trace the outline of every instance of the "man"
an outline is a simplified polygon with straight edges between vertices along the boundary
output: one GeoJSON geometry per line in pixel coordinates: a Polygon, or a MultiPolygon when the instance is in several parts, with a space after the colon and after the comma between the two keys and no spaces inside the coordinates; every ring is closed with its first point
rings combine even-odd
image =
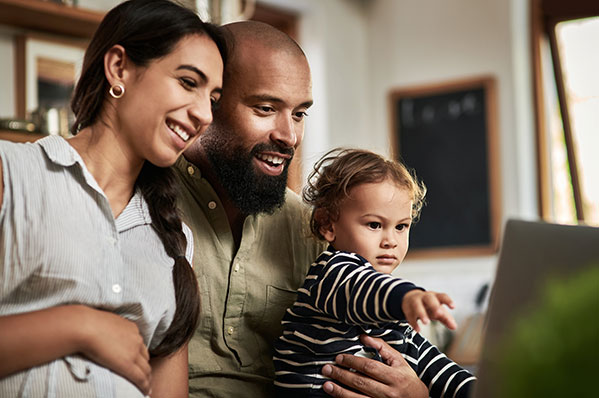
{"type": "MultiPolygon", "coordinates": [[[[180,205],[184,219],[194,232],[194,266],[200,286],[202,301],[200,324],[189,346],[190,395],[200,397],[269,397],[274,395],[273,385],[272,344],[281,331],[280,321],[286,308],[294,302],[296,290],[303,282],[309,265],[323,249],[323,244],[309,238],[306,209],[297,195],[286,189],[288,166],[303,137],[305,114],[312,103],[310,70],[304,54],[297,44],[286,35],[267,25],[255,22],[239,22],[223,27],[229,49],[221,101],[215,111],[213,124],[175,166],[183,186],[180,205]]],[[[379,394],[389,389],[400,391],[399,385],[427,397],[426,389],[399,354],[391,352],[386,357],[395,364],[390,366],[362,358],[342,358],[346,363],[369,374],[373,372],[364,369],[365,363],[375,367],[374,380],[337,367],[326,367],[332,377],[349,385],[360,383],[379,394]]],[[[329,382],[333,396],[349,396],[347,391],[329,382]]],[[[370,344],[385,344],[370,338],[370,344]]]]}

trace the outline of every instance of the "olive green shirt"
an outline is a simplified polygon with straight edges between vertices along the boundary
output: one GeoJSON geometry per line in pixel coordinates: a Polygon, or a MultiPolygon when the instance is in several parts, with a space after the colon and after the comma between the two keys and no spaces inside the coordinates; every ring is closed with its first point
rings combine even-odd
{"type": "Polygon", "coordinates": [[[184,221],[191,227],[194,237],[194,266],[201,293],[201,305],[200,324],[189,346],[189,387],[191,397],[274,397],[274,368],[272,363],[273,343],[281,332],[281,320],[285,310],[295,301],[297,288],[302,285],[310,264],[326,246],[310,236],[308,224],[308,210],[296,194],[288,190],[285,204],[272,215],[263,214],[247,217],[244,223],[241,242],[237,253],[225,211],[217,195],[198,168],[181,157],[175,167],[182,183],[180,205],[184,221]]]}

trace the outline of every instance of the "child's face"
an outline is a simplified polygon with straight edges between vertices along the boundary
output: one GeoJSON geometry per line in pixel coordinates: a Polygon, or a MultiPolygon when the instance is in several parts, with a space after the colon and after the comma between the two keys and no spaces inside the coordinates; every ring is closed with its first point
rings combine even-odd
{"type": "Polygon", "coordinates": [[[398,186],[389,179],[382,182],[361,184],[352,188],[349,193],[349,197],[342,201],[339,211],[339,219],[321,231],[326,240],[333,244],[335,249],[356,253],[367,259],[377,271],[389,274],[399,265],[404,258],[408,250],[409,230],[411,223],[412,200],[407,190],[398,186]]]}

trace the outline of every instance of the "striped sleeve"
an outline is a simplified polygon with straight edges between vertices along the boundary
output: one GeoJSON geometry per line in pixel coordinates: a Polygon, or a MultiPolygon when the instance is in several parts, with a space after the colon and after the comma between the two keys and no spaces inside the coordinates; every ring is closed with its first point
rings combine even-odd
{"type": "Polygon", "coordinates": [[[418,376],[427,387],[431,398],[467,398],[471,392],[476,378],[467,370],[463,368],[449,358],[425,338],[416,332],[408,324],[402,324],[406,331],[406,341],[402,342],[398,346],[396,343],[388,341],[394,348],[401,352],[407,362],[411,364],[418,376]]]}
{"type": "Polygon", "coordinates": [[[310,288],[310,296],[315,307],[327,314],[345,323],[353,325],[368,325],[405,319],[401,306],[404,295],[411,290],[418,289],[413,283],[385,274],[379,273],[363,258],[355,254],[344,252],[337,252],[324,263],[320,273],[320,280],[310,288]]]}

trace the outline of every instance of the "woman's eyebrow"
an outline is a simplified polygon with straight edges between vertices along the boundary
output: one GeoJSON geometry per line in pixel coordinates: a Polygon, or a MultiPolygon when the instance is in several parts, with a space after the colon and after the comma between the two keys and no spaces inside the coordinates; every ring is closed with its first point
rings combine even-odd
{"type": "Polygon", "coordinates": [[[196,73],[200,78],[202,80],[205,82],[209,81],[208,80],[207,76],[201,70],[196,67],[192,65],[186,64],[184,64],[179,66],[176,70],[188,70],[196,73]]]}

